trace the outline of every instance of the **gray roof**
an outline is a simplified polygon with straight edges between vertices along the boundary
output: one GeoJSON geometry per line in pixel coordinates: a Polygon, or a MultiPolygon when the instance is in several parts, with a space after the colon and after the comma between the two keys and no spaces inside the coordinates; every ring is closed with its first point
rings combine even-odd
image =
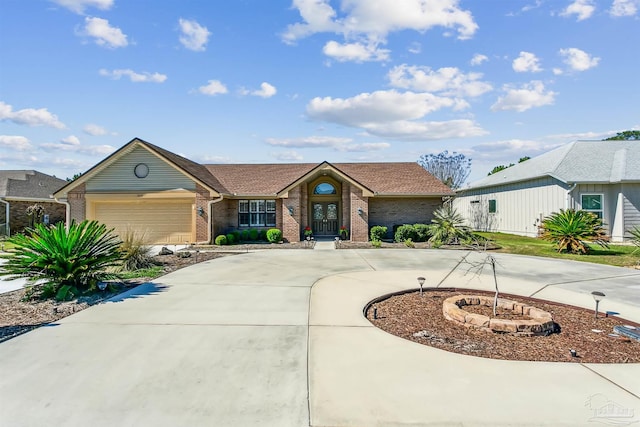
{"type": "Polygon", "coordinates": [[[4,198],[27,199],[49,199],[52,194],[66,183],[66,181],[34,170],[0,170],[0,197],[4,198]]]}
{"type": "Polygon", "coordinates": [[[640,182],[640,141],[575,141],[531,159],[513,166],[475,182],[460,190],[488,187],[529,180],[546,176],[551,176],[565,183],[607,183],[640,182]]]}

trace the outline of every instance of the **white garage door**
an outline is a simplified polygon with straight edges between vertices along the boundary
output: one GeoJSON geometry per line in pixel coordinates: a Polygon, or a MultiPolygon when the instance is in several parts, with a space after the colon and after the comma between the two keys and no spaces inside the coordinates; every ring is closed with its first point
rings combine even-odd
{"type": "Polygon", "coordinates": [[[177,244],[193,242],[193,212],[191,200],[181,201],[156,201],[146,200],[138,202],[94,202],[94,215],[95,219],[107,225],[108,229],[113,227],[118,235],[123,236],[129,231],[135,232],[139,235],[144,235],[145,242],[149,244],[177,244]]]}

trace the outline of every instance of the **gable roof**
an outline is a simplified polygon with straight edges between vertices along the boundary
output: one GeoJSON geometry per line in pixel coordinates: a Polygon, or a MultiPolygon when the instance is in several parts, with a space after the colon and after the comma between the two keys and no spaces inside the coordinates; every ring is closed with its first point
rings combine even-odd
{"type": "Polygon", "coordinates": [[[66,183],[65,180],[33,170],[0,170],[0,197],[4,198],[27,199],[50,199],[50,197],[55,191],[66,183]]]}
{"type": "Polygon", "coordinates": [[[55,192],[54,196],[59,196],[67,192],[76,186],[90,179],[93,175],[106,167],[121,156],[131,151],[138,146],[142,146],[186,174],[209,190],[220,194],[224,189],[214,176],[211,175],[204,166],[136,137],[112,154],[94,166],[75,180],[70,182],[55,192]]]}
{"type": "Polygon", "coordinates": [[[640,141],[575,141],[526,161],[515,165],[473,183],[458,191],[494,186],[523,181],[548,176],[555,178],[564,183],[603,183],[640,182],[640,141]]]}

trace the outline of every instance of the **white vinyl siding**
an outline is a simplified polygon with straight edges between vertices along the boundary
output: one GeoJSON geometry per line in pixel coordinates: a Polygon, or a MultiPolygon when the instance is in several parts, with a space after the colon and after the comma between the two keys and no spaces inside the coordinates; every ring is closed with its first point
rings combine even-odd
{"type": "Polygon", "coordinates": [[[146,191],[159,191],[181,189],[194,191],[196,186],[194,181],[143,147],[138,147],[119,158],[108,167],[98,173],[86,182],[86,192],[146,191]],[[149,168],[149,175],[144,178],[137,178],[134,174],[134,168],[141,163],[145,163],[149,168]]]}
{"type": "Polygon", "coordinates": [[[182,244],[194,242],[193,223],[193,201],[189,199],[183,200],[147,200],[139,202],[109,201],[93,201],[90,206],[91,218],[106,224],[108,228],[114,228],[115,233],[122,238],[129,232],[134,232],[138,236],[143,237],[147,244],[182,244]]]}
{"type": "MultiPolygon", "coordinates": [[[[632,184],[624,184],[622,188],[623,196],[623,206],[624,228],[624,233],[636,226],[640,227],[640,183],[634,183],[632,184]]],[[[631,237],[627,234],[627,238],[631,237]]]]}
{"type": "Polygon", "coordinates": [[[551,177],[545,177],[523,182],[507,184],[493,187],[460,191],[454,200],[453,205],[466,219],[468,224],[475,229],[501,232],[534,237],[538,235],[538,229],[541,219],[558,210],[566,208],[569,186],[551,177]],[[489,214],[489,200],[495,200],[496,212],[489,214]]]}

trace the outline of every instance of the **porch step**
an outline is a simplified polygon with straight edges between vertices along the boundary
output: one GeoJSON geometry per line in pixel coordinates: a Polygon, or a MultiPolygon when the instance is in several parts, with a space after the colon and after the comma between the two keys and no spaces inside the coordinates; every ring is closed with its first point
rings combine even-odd
{"type": "Polygon", "coordinates": [[[315,242],[314,250],[335,250],[335,242],[332,240],[328,241],[330,240],[324,241],[320,240],[315,242]]]}

